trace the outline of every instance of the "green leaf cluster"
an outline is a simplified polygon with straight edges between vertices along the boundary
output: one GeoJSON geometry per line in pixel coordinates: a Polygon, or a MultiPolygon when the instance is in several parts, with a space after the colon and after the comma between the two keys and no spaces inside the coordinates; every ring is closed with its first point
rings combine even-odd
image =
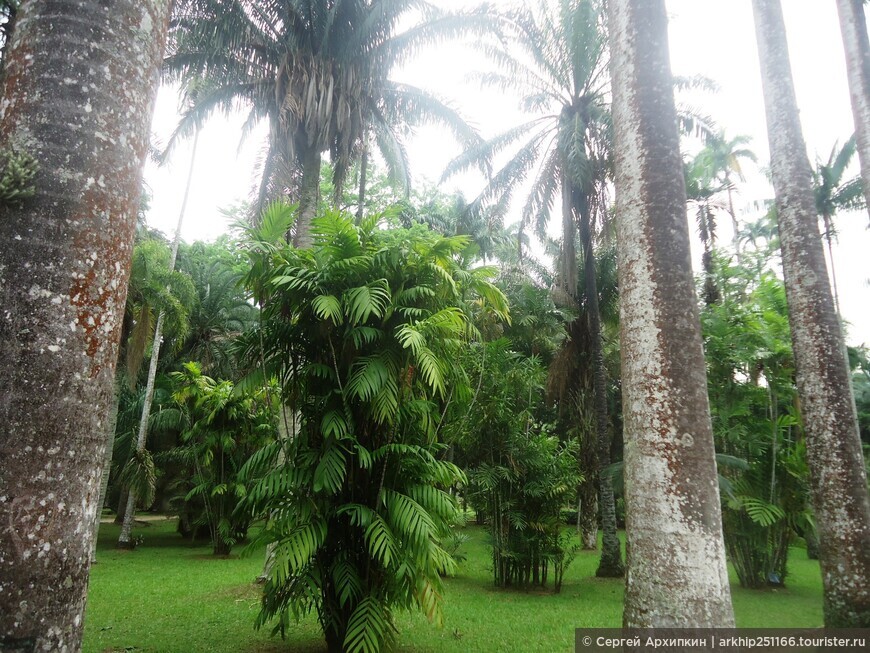
{"type": "MultiPolygon", "coordinates": [[[[460,260],[467,239],[441,237],[420,224],[408,229],[381,229],[378,216],[359,222],[342,213],[328,212],[313,221],[314,247],[300,250],[277,241],[272,247],[254,246],[247,250],[259,275],[249,275],[247,282],[263,303],[264,364],[282,380],[282,395],[292,419],[286,438],[251,459],[242,474],[253,483],[244,505],[250,515],[270,517],[260,539],[275,543],[276,565],[265,587],[258,627],[277,617],[276,630],[283,630],[289,618],[316,612],[331,650],[378,651],[390,647],[395,631],[392,615],[395,609],[419,609],[435,624],[442,621],[442,574],[449,573],[455,564],[441,544],[458,509],[448,489],[465,479],[458,467],[444,459],[445,447],[439,443],[439,425],[446,405],[456,397],[468,397],[468,381],[459,363],[460,354],[477,335],[473,319],[480,311],[507,320],[507,301],[489,280],[491,269],[465,269],[460,260]]],[[[287,211],[278,204],[269,211],[287,211]]]]}

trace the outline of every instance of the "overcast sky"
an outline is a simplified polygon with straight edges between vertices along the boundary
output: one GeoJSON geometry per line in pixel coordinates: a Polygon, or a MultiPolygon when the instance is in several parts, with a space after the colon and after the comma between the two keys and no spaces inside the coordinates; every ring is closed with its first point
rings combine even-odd
{"type": "MultiPolygon", "coordinates": [[[[672,69],[676,75],[702,74],[718,82],[721,92],[703,98],[703,107],[730,135],[745,134],[754,138],[751,145],[762,165],[767,165],[768,153],[762,94],[750,0],[668,0],[672,69]]],[[[854,132],[835,2],[828,0],[782,0],[787,26],[791,58],[802,122],[811,162],[818,157],[826,160],[835,141],[841,143],[854,132]]],[[[242,118],[216,118],[202,131],[183,236],[186,240],[212,239],[227,229],[219,210],[244,200],[255,181],[251,175],[265,137],[265,129],[251,135],[242,149],[238,148],[242,118]]],[[[464,79],[469,70],[485,67],[487,63],[460,46],[441,46],[436,51],[422,53],[413,64],[395,73],[395,79],[421,85],[452,101],[486,138],[514,124],[518,117],[517,99],[484,92],[464,79]]],[[[851,323],[848,339],[851,344],[870,343],[870,273],[865,261],[870,249],[867,212],[840,215],[837,225],[841,236],[834,255],[844,317],[851,323]]],[[[189,144],[182,144],[162,170],[149,163],[145,178],[153,197],[148,223],[170,234],[178,217],[190,155],[189,144]]],[[[413,178],[437,180],[446,162],[460,152],[449,136],[436,128],[423,128],[409,141],[413,178]]],[[[177,100],[173,89],[163,88],[159,93],[153,131],[165,141],[176,120],[177,100]]],[[[756,200],[773,196],[762,175],[753,170],[752,179],[735,203],[739,210],[756,200]]],[[[448,181],[444,190],[459,189],[472,198],[480,189],[481,180],[473,175],[448,181]]],[[[730,241],[729,220],[721,220],[720,241],[730,241]]],[[[437,4],[452,7],[473,4],[459,0],[443,0],[437,4]]]]}

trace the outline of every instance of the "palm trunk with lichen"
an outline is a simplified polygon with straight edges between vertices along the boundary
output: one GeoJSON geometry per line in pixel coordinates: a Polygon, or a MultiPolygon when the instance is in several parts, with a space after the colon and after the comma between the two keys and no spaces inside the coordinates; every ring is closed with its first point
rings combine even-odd
{"type": "Polygon", "coordinates": [[[849,370],[844,355],[843,338],[828,279],[812,186],[812,173],[801,129],[790,64],[785,27],[779,0],[753,0],[771,157],[772,178],[775,191],[784,276],[799,395],[805,427],[811,496],[820,537],[820,562],[823,576],[825,626],[830,627],[870,627],[870,502],[849,370]]]}
{"type": "Polygon", "coordinates": [[[6,58],[0,115],[0,148],[38,153],[39,170],[35,178],[33,196],[16,205],[3,207],[0,222],[0,362],[0,563],[0,647],[4,650],[78,651],[80,647],[107,419],[111,398],[149,128],[171,4],[163,0],[117,0],[107,12],[106,3],[93,0],[31,0],[21,5],[6,58]]]}
{"type": "Polygon", "coordinates": [[[734,627],[727,572],[703,349],[690,255],[686,197],[669,59],[665,0],[609,0],[609,15],[616,163],[616,184],[624,424],[627,561],[624,625],[628,627],[734,627]]]}

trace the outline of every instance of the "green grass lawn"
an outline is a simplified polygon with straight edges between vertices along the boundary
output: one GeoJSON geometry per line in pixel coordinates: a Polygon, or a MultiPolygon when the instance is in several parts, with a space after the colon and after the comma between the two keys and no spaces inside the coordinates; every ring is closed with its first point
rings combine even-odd
{"type": "MultiPolygon", "coordinates": [[[[119,528],[105,523],[101,528],[97,564],[93,566],[85,621],[84,652],[223,653],[321,652],[325,650],[314,618],[291,628],[287,641],[269,637],[268,630],[254,631],[252,625],[258,606],[259,587],[251,583],[263,564],[263,551],[226,559],[212,558],[210,546],[186,543],[174,531],[175,521],[164,520],[136,529],[145,542],[132,552],[114,550],[119,528]]],[[[581,552],[566,574],[562,593],[505,591],[493,588],[485,532],[480,527],[467,527],[471,540],[462,548],[467,557],[457,576],[446,583],[444,629],[433,628],[421,615],[401,614],[398,619],[400,651],[407,653],[525,651],[572,652],[575,627],[618,627],[621,623],[623,581],[594,579],[597,553],[581,552]]],[[[792,549],[788,588],[776,590],[742,590],[732,575],[734,605],[738,627],[822,627],[821,579],[817,562],[808,561],[803,549],[792,549]]]]}

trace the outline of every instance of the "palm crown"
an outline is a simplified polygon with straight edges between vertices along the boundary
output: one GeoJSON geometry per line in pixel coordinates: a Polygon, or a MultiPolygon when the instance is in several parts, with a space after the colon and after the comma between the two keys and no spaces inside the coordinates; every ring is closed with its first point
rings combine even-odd
{"type": "Polygon", "coordinates": [[[189,133],[215,111],[247,110],[246,132],[261,120],[269,120],[270,136],[257,210],[261,210],[269,195],[291,190],[300,204],[299,230],[304,233],[315,211],[321,155],[328,151],[333,162],[336,192],[340,194],[349,167],[371,133],[394,176],[407,181],[407,163],[400,127],[421,120],[435,120],[447,125],[466,144],[477,138],[455,110],[422,89],[389,80],[392,70],[423,45],[485,27],[493,22],[485,7],[470,15],[441,14],[421,0],[331,0],[320,2],[301,0],[180,0],[170,34],[169,54],[164,65],[167,78],[181,83],[189,105],[171,140],[189,133]],[[409,20],[416,9],[424,18],[402,32],[397,26],[409,20]]]}

